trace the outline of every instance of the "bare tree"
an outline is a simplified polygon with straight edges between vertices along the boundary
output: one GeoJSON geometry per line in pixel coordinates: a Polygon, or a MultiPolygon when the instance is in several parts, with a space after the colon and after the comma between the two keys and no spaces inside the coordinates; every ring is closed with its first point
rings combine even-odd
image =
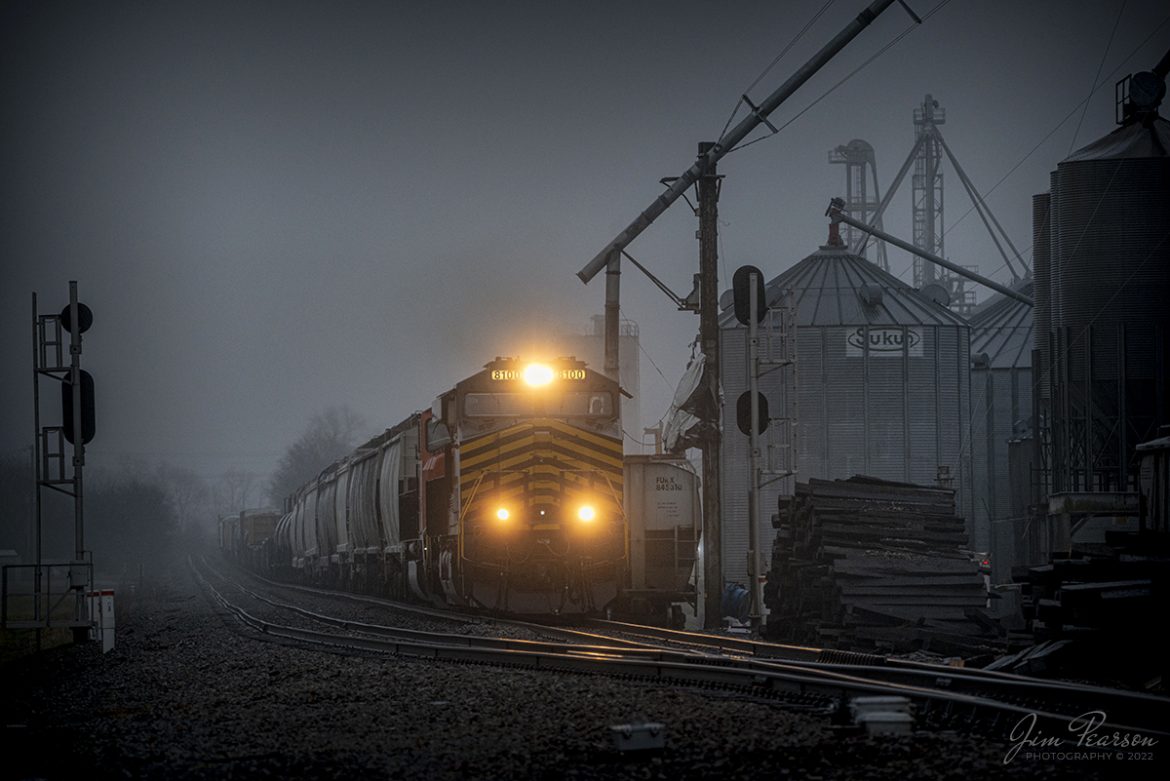
{"type": "Polygon", "coordinates": [[[145,483],[153,482],[161,487],[174,511],[175,520],[181,532],[193,528],[196,521],[202,519],[206,526],[211,493],[207,483],[193,470],[164,462],[156,467],[154,479],[146,478],[145,483]]]}
{"type": "Polygon", "coordinates": [[[214,489],[214,510],[216,517],[248,508],[250,504],[250,498],[256,487],[257,476],[254,472],[233,468],[223,473],[214,489]]]}
{"type": "Polygon", "coordinates": [[[142,476],[129,473],[118,475],[109,472],[101,481],[91,481],[86,491],[86,542],[93,552],[94,561],[99,570],[107,575],[134,570],[141,566],[154,571],[171,566],[175,540],[179,533],[179,506],[184,507],[190,521],[198,517],[195,500],[201,497],[199,485],[205,491],[207,486],[190,470],[162,465],[155,476],[142,476]],[[161,477],[164,469],[171,473],[165,480],[161,477]]]}
{"type": "Polygon", "coordinates": [[[269,484],[269,498],[275,505],[282,506],[284,499],[317,475],[323,468],[352,450],[366,424],[363,419],[347,406],[328,408],[312,418],[304,434],[288,448],[280,460],[269,484]]]}

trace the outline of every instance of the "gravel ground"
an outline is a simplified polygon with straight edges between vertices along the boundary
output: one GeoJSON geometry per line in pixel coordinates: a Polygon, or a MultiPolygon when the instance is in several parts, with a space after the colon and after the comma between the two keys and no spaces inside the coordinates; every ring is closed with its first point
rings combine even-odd
{"type": "Polygon", "coordinates": [[[344,656],[265,640],[216,611],[195,584],[185,565],[177,565],[171,578],[148,594],[120,603],[118,649],[104,657],[91,645],[57,649],[3,666],[3,776],[15,778],[67,778],[79,772],[95,778],[279,778],[582,779],[779,778],[808,779],[1135,778],[1153,770],[1154,762],[1127,758],[1042,760],[1021,755],[1005,766],[1006,742],[971,736],[920,733],[904,738],[869,738],[836,732],[826,718],[723,692],[666,688],[640,682],[375,656],[344,656]],[[608,726],[643,719],[666,724],[666,749],[632,758],[611,750],[608,726]]]}

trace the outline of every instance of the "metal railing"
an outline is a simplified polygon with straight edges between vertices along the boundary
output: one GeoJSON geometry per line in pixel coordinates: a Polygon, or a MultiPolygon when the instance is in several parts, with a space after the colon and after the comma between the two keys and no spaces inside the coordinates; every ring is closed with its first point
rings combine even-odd
{"type": "Polygon", "coordinates": [[[87,628],[90,624],[85,596],[93,577],[92,563],[87,561],[54,563],[5,565],[0,576],[0,627],[7,629],[87,628]]]}

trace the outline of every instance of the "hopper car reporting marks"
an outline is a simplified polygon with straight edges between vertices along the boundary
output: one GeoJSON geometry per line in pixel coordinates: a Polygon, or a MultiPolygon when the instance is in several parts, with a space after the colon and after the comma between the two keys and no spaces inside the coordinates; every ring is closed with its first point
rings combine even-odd
{"type": "Polygon", "coordinates": [[[254,557],[279,577],[321,585],[524,615],[584,614],[601,611],[616,600],[625,578],[629,535],[623,504],[623,460],[618,383],[570,357],[539,364],[499,357],[437,398],[430,409],[416,413],[331,465],[290,497],[271,537],[259,544],[267,553],[254,557]]]}

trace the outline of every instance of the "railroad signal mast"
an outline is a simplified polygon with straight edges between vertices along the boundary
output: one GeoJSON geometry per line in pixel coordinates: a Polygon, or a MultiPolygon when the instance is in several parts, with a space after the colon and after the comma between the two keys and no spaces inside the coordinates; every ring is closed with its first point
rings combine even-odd
{"type": "Polygon", "coordinates": [[[734,316],[746,329],[746,389],[738,398],[736,404],[736,424],[741,433],[748,437],[749,447],[748,543],[747,564],[749,603],[748,617],[753,628],[760,628],[764,618],[763,586],[766,579],[766,568],[763,562],[763,547],[759,532],[761,514],[761,490],[765,485],[796,474],[795,422],[796,418],[794,313],[790,291],[786,291],[769,303],[766,296],[763,273],[755,266],[742,266],[733,275],[734,316]],[[777,370],[782,372],[774,392],[779,403],[773,416],[767,397],[761,388],[761,378],[777,370]],[[766,445],[760,438],[768,431],[772,435],[766,445]],[[778,446],[774,437],[780,429],[778,446]]]}
{"type": "Polygon", "coordinates": [[[11,565],[3,569],[4,623],[8,627],[33,628],[39,630],[54,626],[66,626],[73,629],[76,641],[86,639],[91,625],[86,598],[92,584],[92,562],[88,560],[84,537],[83,469],[85,462],[85,446],[95,435],[94,385],[92,376],[81,368],[82,335],[93,323],[92,311],[78,300],[77,281],[69,281],[69,303],[58,314],[39,313],[36,293],[32,294],[34,426],[35,532],[35,563],[33,567],[33,611],[31,620],[8,620],[8,598],[16,595],[9,583],[9,572],[31,565],[11,565]],[[74,552],[67,563],[45,563],[43,546],[43,503],[46,490],[58,492],[72,498],[74,523],[74,552]],[[61,424],[42,425],[41,379],[55,380],[60,386],[61,424]],[[71,596],[73,600],[71,616],[63,620],[53,612],[71,596]],[[53,590],[54,570],[63,571],[65,590],[58,592],[53,590]],[[66,333],[69,337],[67,360],[65,346],[66,333]]]}

